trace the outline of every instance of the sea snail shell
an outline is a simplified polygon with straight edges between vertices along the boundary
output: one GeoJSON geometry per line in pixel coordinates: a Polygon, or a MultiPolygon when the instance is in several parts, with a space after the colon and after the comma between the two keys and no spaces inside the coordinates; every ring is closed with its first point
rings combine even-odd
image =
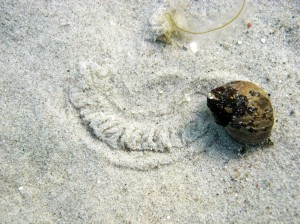
{"type": "Polygon", "coordinates": [[[254,145],[264,143],[270,137],[271,131],[274,121],[273,110],[269,96],[262,88],[248,81],[234,81],[209,91],[207,98],[207,105],[214,115],[216,123],[224,126],[228,134],[235,140],[240,143],[254,145]]]}

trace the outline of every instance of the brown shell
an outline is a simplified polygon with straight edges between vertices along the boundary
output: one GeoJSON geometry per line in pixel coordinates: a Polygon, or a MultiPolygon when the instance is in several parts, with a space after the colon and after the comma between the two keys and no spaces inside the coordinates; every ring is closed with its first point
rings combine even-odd
{"type": "Polygon", "coordinates": [[[270,137],[272,127],[274,123],[273,108],[268,94],[260,87],[248,81],[234,81],[216,88],[209,92],[207,98],[207,104],[214,116],[217,123],[225,127],[228,134],[235,140],[244,144],[254,144],[252,145],[263,143],[270,137]]]}

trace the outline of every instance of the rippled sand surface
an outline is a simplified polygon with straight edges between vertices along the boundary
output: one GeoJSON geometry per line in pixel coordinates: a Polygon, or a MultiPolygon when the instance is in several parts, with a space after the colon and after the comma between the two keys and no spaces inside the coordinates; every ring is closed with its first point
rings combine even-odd
{"type": "Polygon", "coordinates": [[[220,25],[235,15],[242,1],[177,1],[78,1],[56,1],[52,0],[34,1],[0,1],[0,114],[0,223],[267,223],[271,222],[290,223],[299,223],[299,175],[300,51],[300,1],[247,1],[241,16],[231,24],[223,29],[204,35],[185,35],[172,39],[171,45],[155,41],[160,28],[154,26],[153,18],[164,10],[176,10],[185,21],[184,25],[196,30],[211,29],[216,25],[220,25]],[[232,80],[248,80],[260,85],[270,94],[276,120],[271,137],[274,145],[246,147],[233,141],[221,126],[216,124],[206,104],[206,94],[212,89],[232,80]]]}

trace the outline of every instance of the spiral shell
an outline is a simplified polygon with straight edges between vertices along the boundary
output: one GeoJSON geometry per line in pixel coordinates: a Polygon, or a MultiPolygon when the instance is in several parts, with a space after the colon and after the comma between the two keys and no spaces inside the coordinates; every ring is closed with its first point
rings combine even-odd
{"type": "Polygon", "coordinates": [[[214,115],[216,123],[225,127],[228,134],[235,140],[240,143],[254,145],[264,143],[270,136],[272,127],[274,123],[273,108],[268,94],[260,87],[248,81],[234,81],[209,91],[207,98],[207,105],[214,115]]]}

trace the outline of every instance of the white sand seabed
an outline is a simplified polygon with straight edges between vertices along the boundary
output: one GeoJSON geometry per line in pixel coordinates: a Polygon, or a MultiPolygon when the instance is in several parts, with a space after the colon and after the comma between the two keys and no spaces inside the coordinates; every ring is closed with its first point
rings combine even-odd
{"type": "Polygon", "coordinates": [[[10,1],[0,0],[0,153],[0,223],[300,223],[299,173],[300,53],[300,0],[262,1],[248,1],[241,17],[228,27],[213,33],[198,36],[188,35],[171,45],[155,42],[155,33],[149,22],[158,11],[178,8],[183,15],[193,14],[191,29],[209,29],[233,16],[241,2],[236,0],[225,1],[187,1],[184,7],[182,2],[168,1],[68,1],[43,0],[39,1],[10,1]],[[276,119],[271,138],[275,145],[267,147],[249,147],[243,156],[240,151],[243,146],[235,142],[227,135],[222,127],[216,124],[206,105],[206,94],[210,90],[231,80],[251,80],[263,87],[271,96],[276,119]]]}

